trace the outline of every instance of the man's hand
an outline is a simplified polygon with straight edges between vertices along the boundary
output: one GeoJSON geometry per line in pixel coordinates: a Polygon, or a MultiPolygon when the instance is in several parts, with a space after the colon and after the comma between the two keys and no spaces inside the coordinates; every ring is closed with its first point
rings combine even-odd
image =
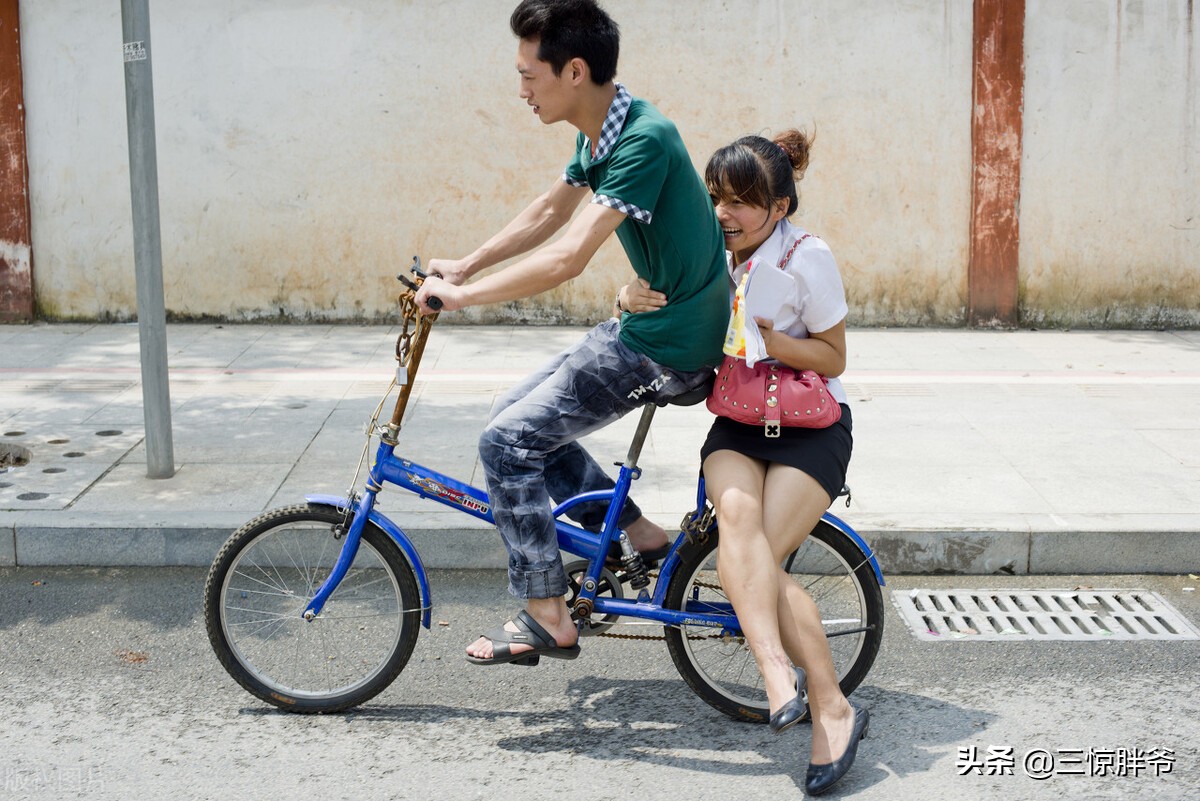
{"type": "Polygon", "coordinates": [[[415,300],[422,314],[432,314],[441,311],[457,311],[469,305],[466,301],[467,294],[464,289],[445,280],[430,275],[425,280],[416,295],[415,300]],[[442,301],[442,307],[435,310],[428,305],[428,299],[432,296],[436,297],[442,301]]]}
{"type": "Polygon", "coordinates": [[[620,309],[633,313],[653,311],[663,307],[667,304],[667,299],[665,294],[651,289],[649,284],[645,279],[639,278],[634,282],[623,287],[619,290],[617,298],[620,309]]]}
{"type": "Polygon", "coordinates": [[[431,276],[438,275],[447,282],[454,285],[462,285],[471,276],[465,265],[465,260],[459,259],[455,260],[449,259],[432,259],[427,263],[426,273],[431,276]]]}

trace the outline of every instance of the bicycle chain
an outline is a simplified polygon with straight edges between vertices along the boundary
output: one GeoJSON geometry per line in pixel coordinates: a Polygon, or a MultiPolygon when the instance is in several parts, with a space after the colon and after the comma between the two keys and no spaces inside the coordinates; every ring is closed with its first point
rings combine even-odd
{"type": "MultiPolygon", "coordinates": [[[[665,635],[645,635],[614,633],[606,631],[590,636],[632,640],[658,641],[666,639],[665,635]]],[[[707,635],[687,635],[687,640],[725,639],[727,635],[717,634],[711,634],[707,635]]]]}
{"type": "Polygon", "coordinates": [[[665,635],[641,635],[614,633],[606,631],[592,636],[618,639],[654,641],[666,639],[665,635]]]}
{"type": "MultiPolygon", "coordinates": [[[[614,633],[607,631],[591,636],[619,639],[649,641],[661,641],[666,639],[665,635],[646,635],[614,633]]],[[[705,635],[689,634],[687,640],[726,639],[729,635],[721,634],[709,634],[705,635]]],[[[721,586],[697,581],[697,586],[719,591],[721,586]]],[[[659,575],[657,571],[649,571],[647,575],[656,582],[659,575]]],[[[707,526],[704,530],[704,536],[707,536],[707,526]]],[[[707,514],[700,519],[705,520],[708,516],[707,514]]],[[[685,516],[685,521],[689,520],[685,516]]],[[[693,532],[689,531],[689,535],[693,532]]]]}

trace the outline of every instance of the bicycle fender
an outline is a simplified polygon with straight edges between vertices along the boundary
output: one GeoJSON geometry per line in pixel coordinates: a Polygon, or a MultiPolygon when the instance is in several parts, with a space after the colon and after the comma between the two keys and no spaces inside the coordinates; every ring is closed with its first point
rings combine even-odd
{"type": "MultiPolygon", "coordinates": [[[[431,626],[431,593],[427,574],[416,548],[402,529],[390,519],[373,508],[369,516],[369,521],[384,531],[400,548],[416,574],[422,607],[422,626],[428,630],[431,626]]],[[[316,494],[309,494],[304,497],[309,504],[330,506],[342,511],[354,508],[347,498],[332,495],[316,494]]]]}
{"type": "Polygon", "coordinates": [[[861,551],[871,566],[880,586],[885,586],[883,575],[874,553],[864,539],[850,526],[832,513],[827,512],[822,515],[822,520],[836,528],[852,540],[861,551]]]}

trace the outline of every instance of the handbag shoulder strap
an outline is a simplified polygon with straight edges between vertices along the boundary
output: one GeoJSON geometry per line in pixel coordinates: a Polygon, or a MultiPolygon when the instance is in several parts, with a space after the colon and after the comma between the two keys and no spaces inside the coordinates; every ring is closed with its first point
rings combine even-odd
{"type": "Polygon", "coordinates": [[[811,233],[806,233],[799,237],[787,252],[781,260],[778,266],[780,270],[784,269],[797,247],[805,240],[813,236],[811,233]]]}

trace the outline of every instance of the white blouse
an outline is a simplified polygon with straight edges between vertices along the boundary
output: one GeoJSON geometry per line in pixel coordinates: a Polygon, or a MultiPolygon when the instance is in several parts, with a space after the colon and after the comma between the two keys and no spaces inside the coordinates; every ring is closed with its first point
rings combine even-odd
{"type": "MultiPolygon", "coordinates": [[[[773,322],[773,328],[795,338],[807,338],[810,331],[820,332],[828,330],[846,317],[848,310],[843,284],[834,258],[827,244],[816,236],[809,235],[795,250],[783,270],[795,281],[790,296],[773,322]]],[[[725,254],[733,289],[751,267],[778,269],[779,262],[797,240],[807,233],[783,218],[768,238],[747,261],[739,265],[732,265],[732,253],[725,254]]],[[[839,379],[833,377],[829,382],[830,393],[840,403],[847,403],[847,397],[839,379]]]]}

